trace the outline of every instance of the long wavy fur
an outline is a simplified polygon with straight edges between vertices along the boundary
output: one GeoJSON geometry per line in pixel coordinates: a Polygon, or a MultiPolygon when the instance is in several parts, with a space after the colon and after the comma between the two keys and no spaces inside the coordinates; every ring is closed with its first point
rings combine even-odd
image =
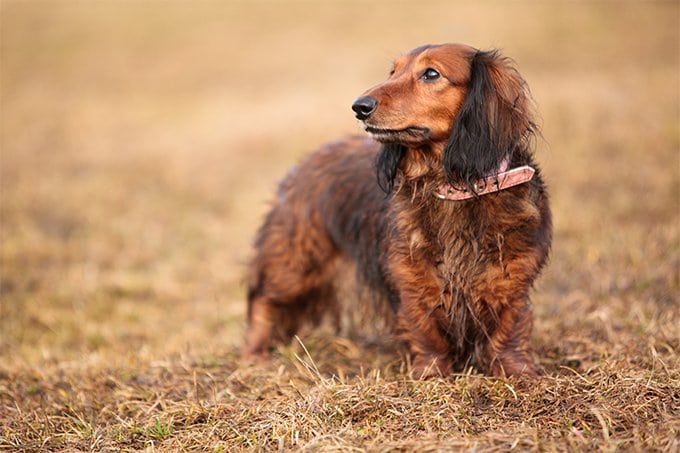
{"type": "Polygon", "coordinates": [[[386,194],[390,194],[394,188],[394,184],[399,168],[400,163],[407,150],[406,146],[399,144],[388,144],[383,145],[376,159],[375,164],[376,173],[378,185],[386,194]]]}
{"type": "Polygon", "coordinates": [[[477,51],[473,56],[471,62],[471,75],[467,94],[454,122],[449,142],[443,154],[443,164],[446,177],[451,184],[462,184],[472,189],[475,182],[496,170],[505,156],[510,156],[525,149],[536,128],[531,111],[531,101],[526,84],[515,68],[512,60],[501,56],[497,50],[490,51],[477,51]]]}

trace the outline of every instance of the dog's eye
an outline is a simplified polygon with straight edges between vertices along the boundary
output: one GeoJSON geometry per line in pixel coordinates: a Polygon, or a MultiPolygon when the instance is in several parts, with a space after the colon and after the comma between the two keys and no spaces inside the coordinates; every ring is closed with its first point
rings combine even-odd
{"type": "Polygon", "coordinates": [[[436,70],[432,68],[427,68],[424,72],[422,76],[422,79],[426,81],[434,81],[440,78],[440,73],[436,70]]]}

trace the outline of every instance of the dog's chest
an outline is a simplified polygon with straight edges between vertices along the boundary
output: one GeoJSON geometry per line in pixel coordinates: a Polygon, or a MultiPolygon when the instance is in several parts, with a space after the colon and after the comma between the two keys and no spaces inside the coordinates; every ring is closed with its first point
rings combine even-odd
{"type": "Polygon", "coordinates": [[[532,236],[540,224],[540,215],[536,205],[527,196],[519,197],[506,193],[491,195],[467,202],[446,201],[436,200],[423,191],[423,196],[401,201],[397,206],[401,215],[397,216],[399,235],[406,240],[411,258],[429,265],[438,280],[443,293],[470,293],[483,286],[490,286],[507,277],[509,264],[527,254],[532,254],[532,236]]]}
{"type": "Polygon", "coordinates": [[[480,276],[486,275],[489,267],[495,267],[498,262],[498,258],[502,253],[502,242],[496,244],[488,237],[495,234],[491,231],[485,231],[477,225],[469,224],[465,225],[458,225],[454,228],[450,228],[436,236],[436,241],[432,245],[433,250],[430,255],[434,258],[438,276],[444,289],[468,292],[476,283],[480,276]]]}
{"type": "Polygon", "coordinates": [[[444,293],[469,293],[479,286],[481,281],[487,281],[491,275],[501,279],[505,272],[505,263],[510,256],[508,248],[508,238],[515,238],[520,233],[517,228],[517,223],[523,221],[523,216],[514,217],[502,207],[459,205],[453,204],[426,215],[421,214],[410,233],[412,250],[417,249],[420,259],[427,260],[434,268],[444,293]]]}

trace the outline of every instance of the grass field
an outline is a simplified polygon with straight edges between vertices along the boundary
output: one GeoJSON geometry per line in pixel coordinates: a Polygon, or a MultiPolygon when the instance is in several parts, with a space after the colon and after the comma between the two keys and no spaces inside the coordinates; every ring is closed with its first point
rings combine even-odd
{"type": "Polygon", "coordinates": [[[0,451],[119,450],[494,451],[679,451],[680,439],[680,5],[675,2],[482,2],[468,5],[445,2],[213,2],[16,1],[0,0],[0,451]],[[244,329],[244,272],[252,238],[278,180],[289,166],[320,144],[359,130],[348,107],[357,95],[386,76],[392,58],[421,43],[450,41],[501,49],[516,60],[539,105],[544,137],[536,152],[550,187],[555,225],[553,256],[533,295],[536,318],[532,343],[546,375],[536,381],[489,379],[473,371],[447,380],[411,381],[405,356],[384,337],[366,333],[341,338],[323,330],[301,335],[301,341],[279,349],[269,365],[241,367],[236,357],[244,329]]]}

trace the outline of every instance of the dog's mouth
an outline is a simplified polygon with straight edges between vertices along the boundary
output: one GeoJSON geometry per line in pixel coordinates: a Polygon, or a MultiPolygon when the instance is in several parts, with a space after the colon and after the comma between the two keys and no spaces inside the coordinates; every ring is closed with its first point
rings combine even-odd
{"type": "Polygon", "coordinates": [[[376,140],[382,142],[406,142],[421,141],[427,138],[429,132],[429,128],[413,126],[401,129],[392,129],[373,126],[362,122],[362,127],[376,140]]]}

